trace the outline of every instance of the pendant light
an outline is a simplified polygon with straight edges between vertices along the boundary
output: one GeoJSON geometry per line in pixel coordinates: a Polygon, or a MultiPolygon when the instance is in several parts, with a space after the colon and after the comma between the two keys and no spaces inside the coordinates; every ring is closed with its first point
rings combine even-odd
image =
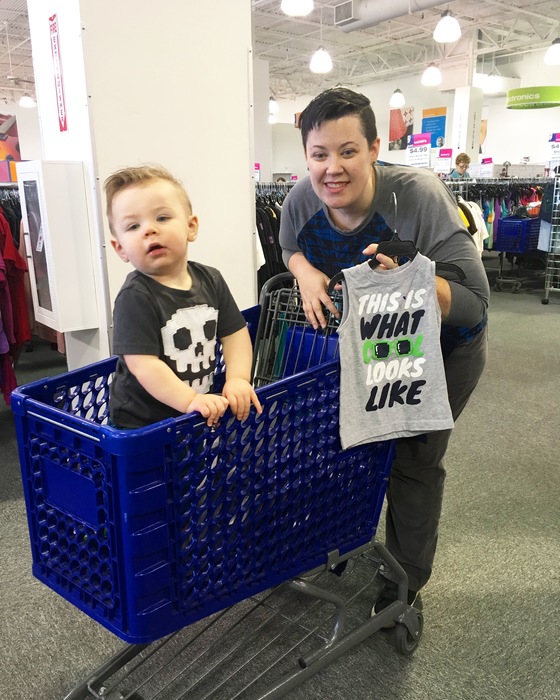
{"type": "Polygon", "coordinates": [[[332,70],[333,66],[332,60],[328,52],[321,47],[314,53],[311,59],[310,64],[310,69],[312,72],[322,74],[330,72],[332,70]]]}
{"type": "MultiPolygon", "coordinates": [[[[333,66],[332,60],[328,52],[321,46],[313,55],[310,62],[310,70],[315,73],[322,74],[328,73],[332,70],[333,66]]],[[[322,42],[322,8],[321,8],[320,31],[320,37],[322,42]]]]}
{"type": "Polygon", "coordinates": [[[391,96],[389,103],[390,107],[396,109],[403,107],[405,104],[405,97],[400,89],[395,89],[391,96]]]}
{"type": "Polygon", "coordinates": [[[30,95],[26,94],[25,94],[19,99],[18,104],[19,106],[25,108],[33,108],[37,105],[35,101],[30,95]]]}
{"type": "Polygon", "coordinates": [[[281,5],[281,10],[287,15],[296,17],[303,16],[307,16],[314,8],[314,4],[313,0],[282,0],[281,5]]]}
{"type": "Polygon", "coordinates": [[[452,16],[450,11],[448,10],[442,14],[433,34],[433,39],[439,43],[455,43],[461,36],[461,29],[457,19],[452,16]]]}
{"type": "Polygon", "coordinates": [[[421,81],[422,85],[432,87],[439,85],[442,81],[442,75],[440,70],[434,63],[430,63],[424,72],[422,76],[421,81]]]}
{"type": "Polygon", "coordinates": [[[551,45],[547,50],[544,57],[544,63],[551,66],[560,65],[560,38],[556,38],[551,45]]]}

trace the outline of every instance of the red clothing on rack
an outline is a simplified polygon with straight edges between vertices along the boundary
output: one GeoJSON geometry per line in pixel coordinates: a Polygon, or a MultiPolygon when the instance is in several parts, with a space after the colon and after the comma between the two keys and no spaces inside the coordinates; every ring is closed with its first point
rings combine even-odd
{"type": "Polygon", "coordinates": [[[31,339],[31,331],[26,302],[24,280],[27,269],[27,265],[16,249],[10,226],[0,210],[0,252],[4,259],[9,291],[12,307],[12,312],[14,343],[18,347],[31,339]]]}

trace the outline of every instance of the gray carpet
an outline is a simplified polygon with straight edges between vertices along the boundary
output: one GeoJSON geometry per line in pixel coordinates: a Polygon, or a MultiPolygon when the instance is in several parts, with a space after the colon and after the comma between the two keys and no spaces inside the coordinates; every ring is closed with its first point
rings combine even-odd
{"type": "MultiPolygon", "coordinates": [[[[490,311],[490,360],[481,383],[456,428],[447,457],[448,476],[435,573],[423,593],[424,631],[419,647],[411,657],[403,657],[394,650],[391,632],[378,632],[290,694],[289,698],[380,698],[392,700],[559,700],[560,690],[557,655],[560,644],[560,517],[560,463],[555,444],[559,431],[560,381],[559,361],[560,323],[560,295],[551,295],[549,306],[542,305],[542,277],[533,273],[518,294],[493,292],[490,311]]],[[[32,577],[26,519],[12,418],[9,408],[0,407],[1,472],[0,477],[0,697],[12,700],[60,700],[98,665],[123,646],[122,642],[32,577]]],[[[16,374],[22,382],[64,371],[60,356],[43,345],[23,354],[16,374]]],[[[368,561],[361,558],[350,566],[341,579],[323,573],[317,583],[350,593],[369,579],[368,561]]],[[[351,616],[366,618],[374,587],[354,598],[351,616]]],[[[495,277],[496,259],[487,255],[489,275],[495,277]]],[[[206,696],[202,688],[187,696],[199,700],[206,696]]],[[[169,700],[162,693],[157,700],[169,700]]]]}

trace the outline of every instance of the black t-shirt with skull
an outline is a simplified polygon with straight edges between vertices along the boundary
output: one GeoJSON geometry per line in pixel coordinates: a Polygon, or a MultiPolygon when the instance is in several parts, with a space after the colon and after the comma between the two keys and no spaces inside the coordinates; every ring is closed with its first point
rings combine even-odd
{"type": "Polygon", "coordinates": [[[113,320],[113,352],[119,356],[110,394],[110,416],[113,423],[120,428],[138,428],[163,419],[180,415],[177,411],[153,398],[129,371],[122,356],[130,354],[155,355],[165,362],[179,377],[199,393],[206,393],[210,390],[216,363],[215,348],[217,340],[232,334],[247,325],[221,273],[214,268],[190,261],[188,265],[192,281],[191,289],[186,291],[169,288],[137,271],[129,274],[115,301],[113,320]]]}

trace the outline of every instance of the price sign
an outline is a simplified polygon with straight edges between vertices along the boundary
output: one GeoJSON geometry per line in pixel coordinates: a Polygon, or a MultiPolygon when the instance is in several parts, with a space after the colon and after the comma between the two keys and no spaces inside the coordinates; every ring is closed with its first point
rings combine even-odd
{"type": "Polygon", "coordinates": [[[549,142],[549,160],[554,162],[555,161],[560,161],[560,133],[554,133],[550,135],[549,142]]]}
{"type": "Polygon", "coordinates": [[[427,133],[422,134],[414,134],[410,135],[408,140],[406,161],[408,165],[419,167],[429,167],[430,163],[431,139],[431,134],[427,133]]]}
{"type": "Polygon", "coordinates": [[[436,158],[435,157],[434,170],[435,173],[448,174],[451,172],[452,166],[452,149],[440,149],[436,158]]]}

